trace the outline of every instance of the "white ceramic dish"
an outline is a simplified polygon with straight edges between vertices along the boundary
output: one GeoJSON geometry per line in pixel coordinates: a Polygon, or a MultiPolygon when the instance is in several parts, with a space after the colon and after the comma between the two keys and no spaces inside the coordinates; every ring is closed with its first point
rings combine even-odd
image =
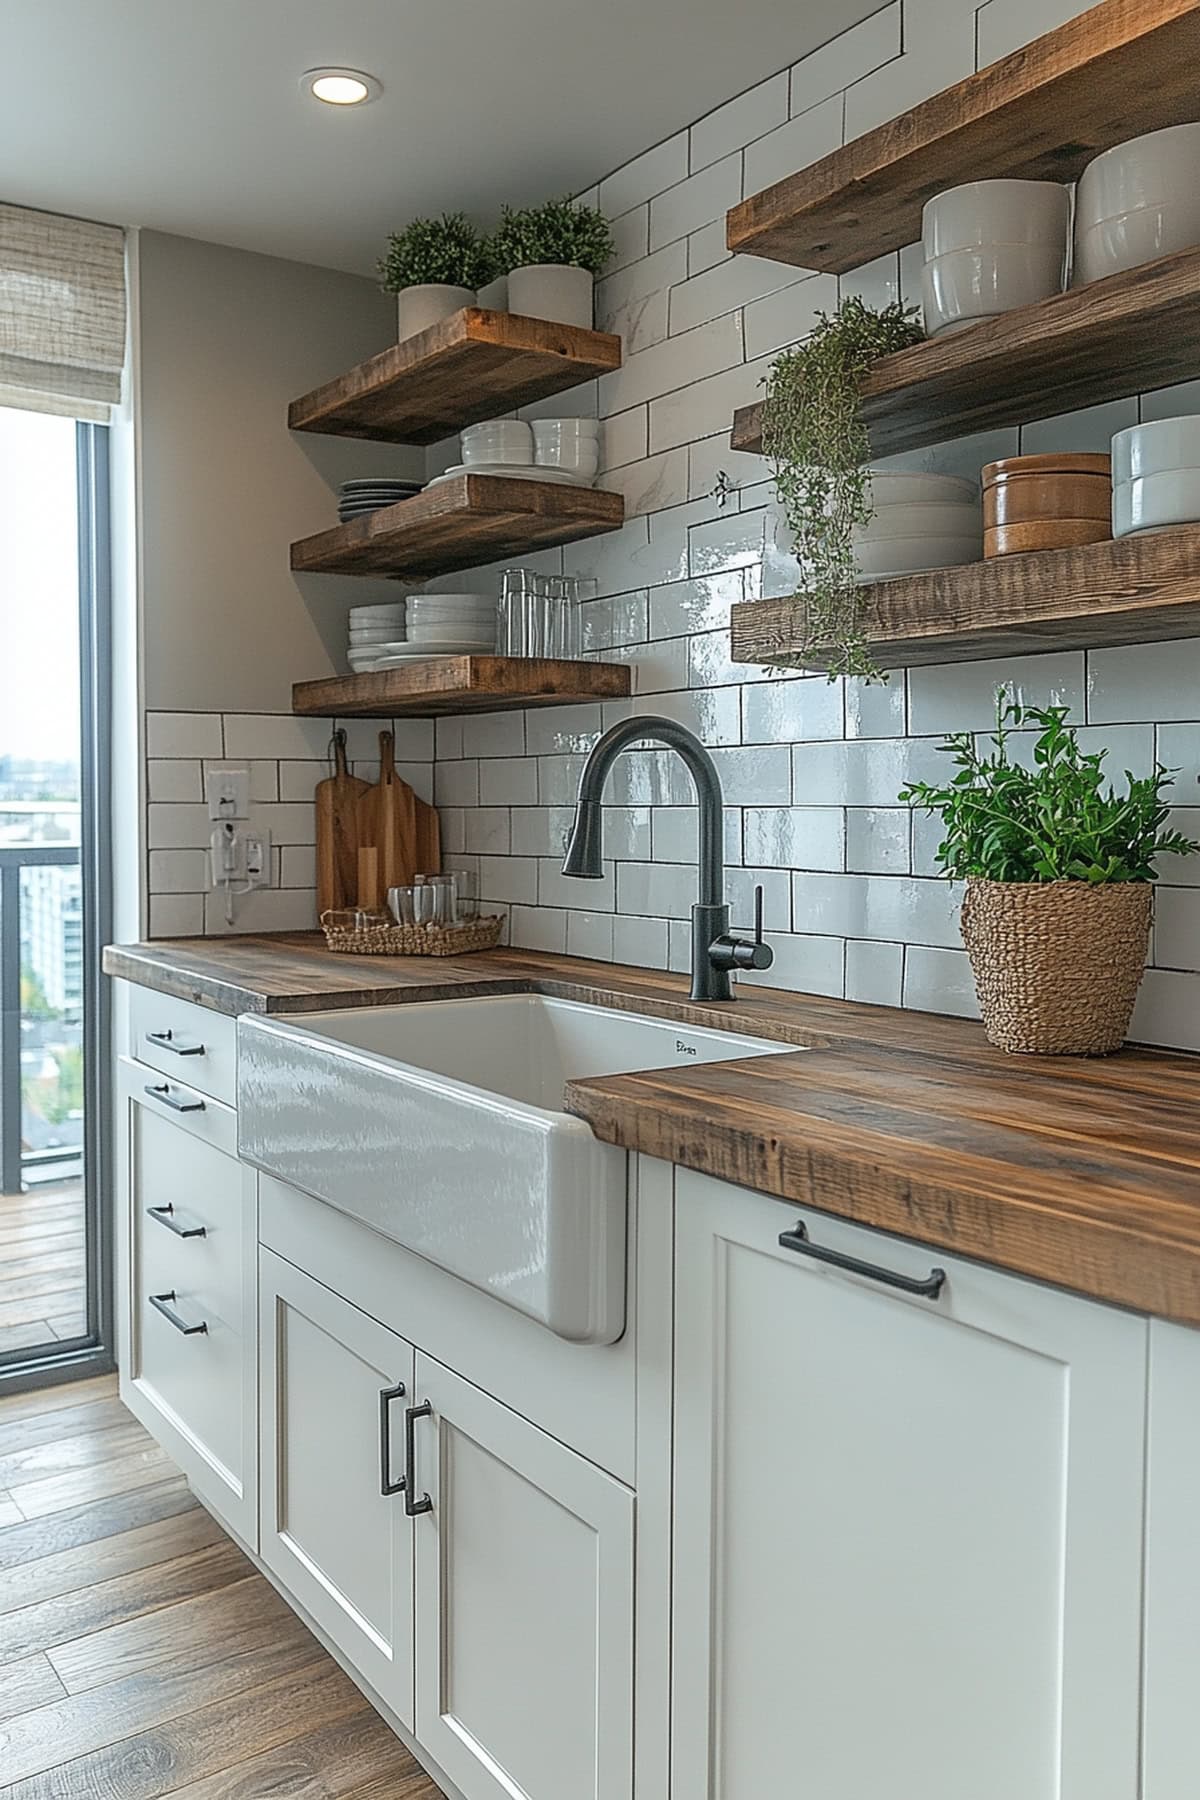
{"type": "Polygon", "coordinates": [[[427,489],[467,474],[486,475],[508,478],[555,482],[567,485],[586,486],[591,484],[569,471],[541,467],[517,466],[501,463],[486,463],[470,465],[457,465],[427,483],[427,489]]]}
{"type": "Polygon", "coordinates": [[[532,464],[534,453],[534,442],[530,424],[521,420],[501,420],[481,423],[464,429],[460,436],[461,456],[464,465],[499,462],[520,465],[532,464]]]}
{"type": "Polygon", "coordinates": [[[980,560],[982,555],[982,533],[980,535],[944,537],[921,535],[907,538],[892,537],[877,543],[859,543],[855,545],[855,559],[860,572],[860,579],[877,580],[928,569],[955,566],[980,560]]]}
{"type": "Polygon", "coordinates": [[[1120,537],[1140,531],[1159,529],[1170,526],[1200,522],[1200,468],[1178,468],[1135,478],[1114,486],[1112,502],[1112,524],[1114,537],[1120,537]]]}
{"type": "Polygon", "coordinates": [[[1192,198],[1200,184],[1200,123],[1185,123],[1156,130],[1119,144],[1095,157],[1083,170],[1076,189],[1076,221],[1085,231],[1098,221],[1146,206],[1166,205],[1192,198]]]}
{"type": "Polygon", "coordinates": [[[1005,245],[955,251],[925,263],[922,270],[922,300],[926,332],[931,336],[949,328],[979,321],[1035,303],[1062,291],[1066,279],[1067,255],[1065,242],[1061,250],[1043,246],[1005,245]]]}
{"type": "Polygon", "coordinates": [[[530,422],[535,445],[551,438],[572,438],[599,441],[602,427],[599,419],[582,417],[540,419],[530,422]]]}
{"type": "Polygon", "coordinates": [[[572,473],[588,484],[593,483],[599,471],[600,457],[598,448],[582,442],[575,444],[563,444],[556,447],[539,446],[534,467],[556,471],[572,473]]]}
{"type": "Polygon", "coordinates": [[[977,483],[966,478],[929,472],[871,469],[870,474],[871,494],[876,506],[899,504],[968,500],[978,502],[979,488],[977,483]]]}
{"type": "Polygon", "coordinates": [[[407,642],[416,645],[432,643],[452,643],[463,649],[491,649],[495,645],[495,627],[484,630],[475,629],[459,630],[447,625],[432,625],[428,627],[416,627],[409,634],[407,642]]]}
{"type": "Polygon", "coordinates": [[[386,647],[386,655],[381,656],[375,667],[391,666],[401,662],[423,657],[427,659],[436,655],[493,654],[493,647],[490,641],[484,645],[465,645],[451,638],[440,637],[418,642],[407,640],[386,647]]]}
{"type": "Polygon", "coordinates": [[[1119,485],[1134,478],[1183,469],[1200,468],[1200,415],[1183,415],[1128,427],[1115,434],[1111,446],[1113,483],[1119,485]]]}
{"type": "Polygon", "coordinates": [[[380,622],[396,617],[403,617],[406,609],[407,601],[402,601],[395,603],[388,603],[371,606],[361,606],[350,609],[348,618],[351,624],[380,622]]]}
{"type": "Polygon", "coordinates": [[[428,623],[435,620],[455,619],[471,624],[494,617],[497,609],[495,603],[485,600],[481,605],[468,607],[454,604],[446,606],[432,606],[418,610],[412,609],[409,615],[409,623],[428,623]]]}
{"type": "Polygon", "coordinates": [[[1076,238],[1073,284],[1078,286],[1200,244],[1200,194],[1199,190],[1196,199],[1186,204],[1140,209],[1100,222],[1076,238]]]}
{"type": "Polygon", "coordinates": [[[1066,187],[1058,183],[1003,178],[966,183],[947,190],[927,201],[922,214],[922,241],[925,259],[934,259],[956,251],[1002,245],[1041,245],[1066,255],[1070,216],[1070,197],[1066,187]]]}
{"type": "Polygon", "coordinates": [[[961,536],[978,535],[982,543],[982,513],[980,503],[974,500],[951,500],[947,501],[921,501],[878,505],[871,521],[856,534],[856,540],[882,542],[892,538],[919,535],[944,536],[961,536]]]}

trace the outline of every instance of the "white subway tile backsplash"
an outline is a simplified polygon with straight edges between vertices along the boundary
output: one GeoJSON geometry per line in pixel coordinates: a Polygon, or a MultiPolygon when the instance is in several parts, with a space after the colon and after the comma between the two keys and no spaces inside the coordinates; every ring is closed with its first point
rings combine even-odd
{"type": "Polygon", "coordinates": [[[480,801],[482,806],[529,806],[537,803],[537,762],[524,756],[482,760],[480,766],[480,801]]]}
{"type": "Polygon", "coordinates": [[[148,763],[148,795],[151,802],[176,802],[199,801],[203,799],[203,766],[200,759],[151,759],[148,763]]]}
{"type": "Polygon", "coordinates": [[[742,333],[740,316],[729,313],[627,357],[622,368],[601,378],[599,392],[602,418],[682,388],[688,388],[708,377],[742,363],[742,333]]]}
{"type": "Polygon", "coordinates": [[[156,712],[146,714],[146,755],[151,758],[220,758],[224,753],[221,714],[156,712]]]}
{"type": "Polygon", "coordinates": [[[261,758],[325,759],[332,728],[329,720],[299,718],[289,715],[230,714],[225,716],[224,756],[231,761],[261,758]]]}
{"type": "Polygon", "coordinates": [[[883,1006],[899,1007],[902,1003],[904,950],[901,944],[851,939],[846,943],[845,970],[845,999],[883,1006]]]}
{"type": "Polygon", "coordinates": [[[742,154],[739,150],[659,194],[650,201],[649,246],[651,251],[705,226],[738,202],[742,196],[742,154]]]}
{"type": "Polygon", "coordinates": [[[903,1003],[906,1008],[976,1018],[979,1014],[978,1002],[966,952],[962,949],[936,948],[910,943],[905,950],[903,1003]]]}
{"type": "Polygon", "coordinates": [[[907,874],[910,869],[911,814],[908,808],[850,808],[846,814],[846,870],[858,873],[907,874]]]}
{"type": "Polygon", "coordinates": [[[746,306],[768,294],[798,285],[803,286],[819,279],[808,271],[753,256],[737,256],[673,286],[670,297],[670,329],[673,334],[695,328],[707,321],[746,306]]]}
{"type": "Polygon", "coordinates": [[[604,479],[604,487],[623,496],[627,516],[654,512],[685,503],[688,499],[688,460],[686,447],[681,447],[626,465],[607,474],[604,479]]]}
{"type": "Polygon", "coordinates": [[[766,134],[787,120],[789,101],[789,72],[784,70],[734,98],[707,115],[690,128],[690,169],[695,172],[740,149],[753,140],[766,134]]]}
{"type": "Polygon", "coordinates": [[[817,161],[842,144],[843,104],[841,95],[837,94],[812,106],[748,146],[745,152],[745,194],[752,195],[817,161]]]}
{"type": "Polygon", "coordinates": [[[204,895],[197,894],[151,894],[149,898],[148,935],[152,939],[201,935],[204,931],[204,895]]]}
{"type": "Polygon", "coordinates": [[[843,724],[843,698],[840,684],[828,682],[824,677],[786,678],[775,677],[748,685],[743,692],[743,742],[748,743],[769,743],[790,744],[803,741],[841,739],[843,724]]]}
{"type": "Polygon", "coordinates": [[[723,427],[728,430],[733,411],[760,398],[760,386],[769,365],[769,358],[740,364],[650,401],[649,413],[650,450],[657,451],[714,434],[723,427]]]}
{"type": "Polygon", "coordinates": [[[609,214],[614,244],[613,254],[606,268],[606,275],[610,275],[645,256],[649,248],[649,205],[643,202],[616,216],[609,214]]]}
{"type": "Polygon", "coordinates": [[[594,960],[627,962],[633,959],[614,953],[614,940],[616,919],[612,913],[595,913],[572,910],[567,914],[566,947],[568,954],[594,960]]]}
{"type": "Polygon", "coordinates": [[[837,303],[836,278],[826,275],[815,275],[804,281],[782,288],[748,304],[744,314],[745,350],[748,359],[758,358],[804,339],[814,327],[818,311],[833,311],[837,303]]]}
{"type": "Polygon", "coordinates": [[[689,277],[694,276],[709,268],[731,259],[726,240],[726,220],[722,217],[689,234],[687,240],[687,260],[689,277]]]}
{"type": "Polygon", "coordinates": [[[566,950],[567,922],[570,915],[562,910],[528,906],[513,906],[509,915],[509,942],[516,947],[563,954],[566,950]]]}
{"type": "Polygon", "coordinates": [[[610,217],[623,213],[680,182],[688,174],[688,132],[681,131],[627,163],[600,182],[598,205],[610,217]]]}
{"type": "Polygon", "coordinates": [[[609,485],[602,477],[607,471],[641,459],[648,453],[648,407],[643,403],[624,412],[610,415],[603,423],[601,438],[601,486],[609,485]]]}
{"type": "Polygon", "coordinates": [[[794,115],[840,91],[902,53],[902,9],[900,0],[893,0],[891,4],[844,31],[794,65],[791,70],[791,110],[794,115]]]}
{"type": "MultiPolygon", "coordinates": [[[[643,918],[618,914],[609,919],[611,938],[609,950],[603,953],[620,963],[636,967],[664,969],[668,966],[669,944],[669,923],[664,919],[643,918]]],[[[581,954],[597,954],[597,952],[581,952],[581,954]]],[[[570,946],[570,929],[567,940],[570,946]]]]}
{"type": "Polygon", "coordinates": [[[896,806],[900,790],[915,780],[940,781],[947,773],[947,759],[940,755],[934,740],[868,739],[797,744],[791,752],[795,803],[822,806],[896,806]]]}
{"type": "Polygon", "coordinates": [[[846,815],[841,808],[750,806],[743,813],[744,860],[749,869],[773,867],[783,869],[838,872],[846,867],[846,815]]]}
{"type": "Polygon", "coordinates": [[[909,731],[915,735],[942,735],[967,731],[985,731],[994,726],[998,690],[1028,707],[1069,707],[1072,722],[1081,723],[1084,716],[1084,658],[1082,652],[1064,652],[1050,655],[997,659],[972,663],[918,667],[908,671],[909,731]]]}
{"type": "Polygon", "coordinates": [[[1152,719],[1163,721],[1200,720],[1200,639],[1092,650],[1088,657],[1087,690],[1087,718],[1094,724],[1152,719]]]}

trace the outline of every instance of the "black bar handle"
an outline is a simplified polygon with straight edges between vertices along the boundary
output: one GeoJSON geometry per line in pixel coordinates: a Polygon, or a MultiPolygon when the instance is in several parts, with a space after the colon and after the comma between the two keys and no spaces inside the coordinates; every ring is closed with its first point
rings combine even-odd
{"type": "Polygon", "coordinates": [[[168,1050],[182,1057],[205,1055],[206,1047],[203,1042],[177,1039],[170,1028],[160,1032],[149,1032],[145,1034],[147,1042],[159,1048],[168,1050]]]}
{"type": "Polygon", "coordinates": [[[398,1481],[392,1479],[391,1421],[390,1404],[393,1399],[402,1398],[406,1392],[405,1383],[399,1382],[395,1386],[381,1390],[379,1396],[380,1428],[380,1492],[386,1498],[405,1491],[407,1477],[403,1474],[398,1481]]]}
{"type": "Polygon", "coordinates": [[[414,1499],[415,1487],[415,1428],[417,1420],[432,1415],[432,1407],[429,1402],[425,1402],[405,1409],[405,1475],[404,1480],[405,1498],[404,1503],[407,1516],[412,1517],[431,1512],[433,1508],[432,1500],[427,1492],[418,1499],[414,1499]]]}
{"type": "Polygon", "coordinates": [[[205,1110],[205,1102],[199,1099],[181,1099],[173,1096],[168,1083],[146,1085],[144,1092],[148,1095],[158,1100],[176,1112],[183,1113],[201,1112],[205,1110]]]}
{"type": "Polygon", "coordinates": [[[205,1226],[184,1226],[174,1215],[174,1206],[170,1203],[160,1206],[151,1206],[146,1208],[146,1212],[149,1217],[162,1225],[181,1238],[205,1238],[207,1234],[205,1226]]]}
{"type": "Polygon", "coordinates": [[[763,944],[764,920],[764,888],[761,883],[755,885],[754,896],[754,943],[757,947],[763,944]]]}
{"type": "Polygon", "coordinates": [[[781,1233],[778,1240],[781,1247],[807,1256],[828,1265],[912,1294],[931,1299],[939,1298],[946,1279],[945,1270],[936,1266],[925,1279],[908,1277],[886,1268],[813,1243],[802,1219],[793,1230],[781,1233]]]}
{"type": "Polygon", "coordinates": [[[172,1290],[166,1293],[148,1296],[151,1306],[164,1316],[173,1327],[183,1335],[207,1334],[208,1328],[206,1320],[191,1325],[176,1311],[173,1304],[177,1299],[176,1291],[172,1290]]]}

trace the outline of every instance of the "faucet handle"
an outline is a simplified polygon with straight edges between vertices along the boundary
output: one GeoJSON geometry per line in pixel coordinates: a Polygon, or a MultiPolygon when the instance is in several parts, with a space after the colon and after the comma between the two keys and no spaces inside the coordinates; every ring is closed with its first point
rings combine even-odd
{"type": "Polygon", "coordinates": [[[755,885],[754,916],[754,946],[763,946],[763,926],[764,892],[763,884],[759,883],[755,885]]]}
{"type": "Polygon", "coordinates": [[[772,966],[774,959],[773,949],[763,941],[763,908],[764,892],[762,884],[757,884],[755,890],[754,923],[754,940],[736,937],[728,933],[716,939],[710,947],[710,961],[715,968],[726,970],[748,969],[763,971],[772,966]]]}

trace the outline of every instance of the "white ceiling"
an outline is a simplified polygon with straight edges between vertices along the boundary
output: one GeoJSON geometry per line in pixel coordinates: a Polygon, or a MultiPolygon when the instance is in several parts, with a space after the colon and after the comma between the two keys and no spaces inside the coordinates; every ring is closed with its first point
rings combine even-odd
{"type": "Polygon", "coordinates": [[[415,213],[462,207],[487,223],[504,200],[525,203],[583,186],[873,12],[883,0],[0,0],[3,100],[0,110],[0,200],[150,227],[340,268],[372,272],[385,235],[415,213]],[[359,110],[322,107],[299,94],[302,71],[331,63],[366,69],[384,82],[384,96],[359,110]]]}

